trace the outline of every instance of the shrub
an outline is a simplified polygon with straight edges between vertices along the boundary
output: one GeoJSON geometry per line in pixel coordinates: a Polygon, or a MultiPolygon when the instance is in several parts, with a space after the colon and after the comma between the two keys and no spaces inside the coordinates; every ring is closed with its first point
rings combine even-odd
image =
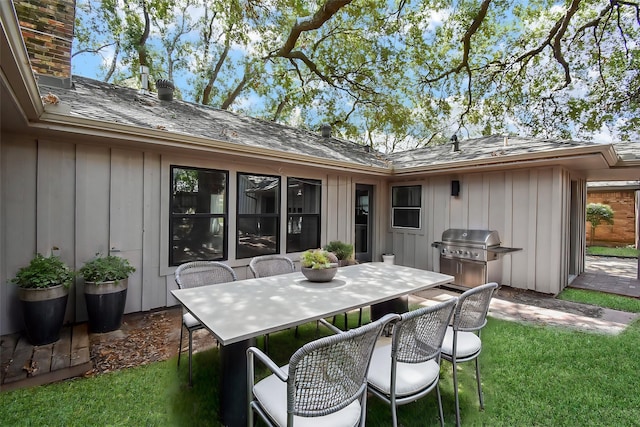
{"type": "Polygon", "coordinates": [[[352,258],[354,250],[354,245],[340,241],[332,241],[324,247],[324,250],[334,253],[339,260],[347,260],[352,258]]]}
{"type": "Polygon", "coordinates": [[[62,285],[67,289],[71,284],[74,277],[74,273],[58,256],[45,257],[38,253],[31,261],[28,266],[20,268],[15,277],[10,281],[23,288],[47,288],[55,286],[62,285]]]}
{"type": "Polygon", "coordinates": [[[135,272],[135,268],[129,264],[129,260],[116,256],[111,255],[104,257],[99,256],[87,262],[80,268],[79,273],[84,277],[85,281],[97,283],[102,282],[107,282],[126,279],[131,273],[135,272]]]}

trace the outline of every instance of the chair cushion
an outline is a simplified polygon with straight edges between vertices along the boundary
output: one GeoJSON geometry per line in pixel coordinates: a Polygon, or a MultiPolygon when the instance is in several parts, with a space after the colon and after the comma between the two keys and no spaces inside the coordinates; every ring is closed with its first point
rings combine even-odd
{"type": "MultiPolygon", "coordinates": [[[[280,426],[286,426],[287,420],[287,387],[286,382],[281,381],[276,375],[272,375],[260,381],[254,385],[253,390],[255,398],[266,413],[280,426]]],[[[317,417],[294,417],[294,425],[297,427],[318,426],[337,427],[352,427],[358,425],[361,413],[361,407],[360,402],[356,400],[345,408],[337,412],[328,415],[317,417]]],[[[288,371],[288,364],[281,368],[286,372],[288,371]]]]}
{"type": "Polygon", "coordinates": [[[191,329],[201,327],[201,325],[199,321],[193,316],[189,313],[184,313],[183,316],[183,322],[184,326],[188,329],[191,329]]]}
{"type": "MultiPolygon", "coordinates": [[[[457,345],[456,352],[457,350],[456,358],[465,358],[470,357],[480,352],[481,348],[481,340],[474,332],[461,332],[459,331],[457,335],[457,345]]],[[[450,356],[453,354],[453,339],[454,333],[452,327],[448,327],[446,331],[442,347],[442,354],[450,356]]]]}
{"type": "MultiPolygon", "coordinates": [[[[396,396],[401,397],[411,395],[426,389],[434,383],[438,381],[440,368],[438,363],[433,360],[421,363],[397,363],[396,374],[396,396]]],[[[369,383],[383,393],[390,394],[391,366],[391,344],[378,347],[374,350],[367,378],[369,383]]]]}

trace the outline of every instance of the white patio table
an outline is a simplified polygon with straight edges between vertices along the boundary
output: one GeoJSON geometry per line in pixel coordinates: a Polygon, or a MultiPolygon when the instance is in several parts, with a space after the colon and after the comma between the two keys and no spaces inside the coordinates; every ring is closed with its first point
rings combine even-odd
{"type": "Polygon", "coordinates": [[[246,351],[256,337],[362,307],[387,301],[426,289],[451,282],[452,276],[419,269],[384,263],[374,262],[339,268],[337,275],[330,283],[311,283],[299,272],[172,291],[177,300],[214,335],[221,345],[221,369],[222,385],[220,390],[222,423],[227,426],[245,426],[247,413],[246,372],[246,351]]]}

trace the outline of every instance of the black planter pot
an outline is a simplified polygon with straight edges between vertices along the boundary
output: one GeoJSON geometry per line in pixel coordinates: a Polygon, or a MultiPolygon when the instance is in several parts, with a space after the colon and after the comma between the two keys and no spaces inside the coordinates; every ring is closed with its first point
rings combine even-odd
{"type": "Polygon", "coordinates": [[[392,313],[396,313],[400,314],[403,313],[408,312],[408,296],[403,296],[391,300],[371,305],[371,320],[375,321],[383,317],[387,314],[392,313]]]}
{"type": "Polygon", "coordinates": [[[61,285],[48,288],[18,288],[18,295],[21,302],[27,338],[32,345],[37,346],[49,344],[59,340],[65,314],[68,297],[68,289],[61,285]]]}
{"type": "Polygon", "coordinates": [[[97,333],[103,333],[113,331],[120,328],[125,307],[128,281],[128,279],[116,281],[99,283],[85,282],[85,298],[89,320],[89,331],[97,333]]]}

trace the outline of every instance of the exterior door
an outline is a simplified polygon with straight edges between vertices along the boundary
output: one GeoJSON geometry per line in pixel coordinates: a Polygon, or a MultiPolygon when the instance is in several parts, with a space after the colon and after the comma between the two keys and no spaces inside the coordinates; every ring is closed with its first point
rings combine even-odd
{"type": "Polygon", "coordinates": [[[355,211],[355,251],[356,259],[359,263],[372,261],[372,244],[373,240],[372,236],[373,202],[373,186],[368,185],[356,184],[355,211]]]}

